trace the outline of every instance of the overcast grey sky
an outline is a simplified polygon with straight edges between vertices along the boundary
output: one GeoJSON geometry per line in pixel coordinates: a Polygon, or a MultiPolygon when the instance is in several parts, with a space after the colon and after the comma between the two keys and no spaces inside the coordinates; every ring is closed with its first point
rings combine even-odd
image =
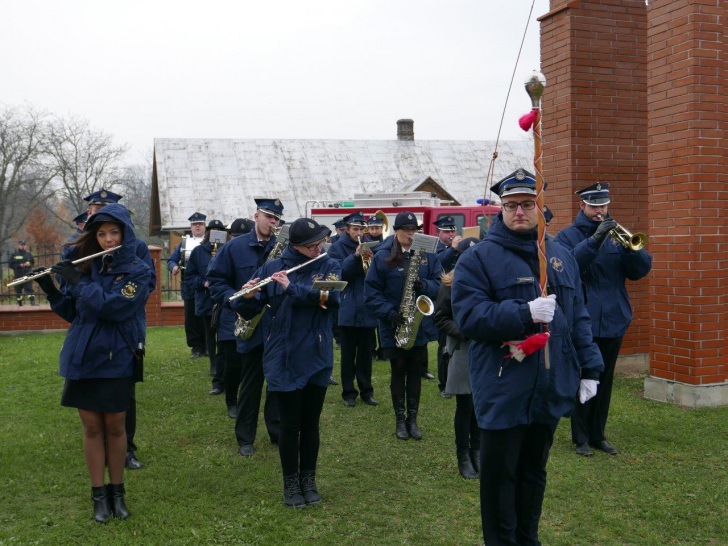
{"type": "Polygon", "coordinates": [[[529,20],[533,0],[64,0],[3,1],[0,37],[0,102],[10,106],[26,102],[59,115],[73,114],[88,119],[94,127],[114,135],[116,142],[132,145],[129,161],[140,161],[151,153],[154,137],[221,138],[395,139],[397,118],[414,118],[416,139],[495,140],[513,71],[515,76],[500,139],[526,139],[516,120],[531,108],[522,82],[540,64],[538,17],[548,12],[548,0],[536,0],[529,20]],[[516,61],[526,24],[529,28],[518,65],[516,61]]]}

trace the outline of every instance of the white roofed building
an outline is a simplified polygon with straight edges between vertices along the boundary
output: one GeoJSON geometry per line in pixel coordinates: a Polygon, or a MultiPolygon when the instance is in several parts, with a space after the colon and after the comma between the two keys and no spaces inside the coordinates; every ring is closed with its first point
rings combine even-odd
{"type": "MultiPolygon", "coordinates": [[[[255,211],[254,197],[280,198],[284,206],[284,218],[288,221],[304,216],[314,202],[351,199],[355,194],[385,192],[404,192],[425,189],[439,193],[438,197],[461,204],[476,204],[478,198],[493,198],[487,190],[489,169],[496,141],[414,141],[413,120],[399,120],[397,140],[194,139],[155,138],[150,223],[150,232],[181,230],[189,227],[188,216],[197,211],[227,223],[239,217],[252,218],[255,211]]],[[[493,169],[493,183],[520,167],[533,171],[533,144],[525,135],[522,141],[500,141],[493,169]]]]}

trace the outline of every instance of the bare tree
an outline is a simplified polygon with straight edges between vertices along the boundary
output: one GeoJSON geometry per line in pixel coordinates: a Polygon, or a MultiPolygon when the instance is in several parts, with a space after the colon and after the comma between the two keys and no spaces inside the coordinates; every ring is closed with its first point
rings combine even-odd
{"type": "Polygon", "coordinates": [[[25,223],[33,209],[47,199],[49,183],[52,177],[41,160],[47,137],[46,114],[38,111],[29,106],[21,107],[0,106],[0,246],[9,240],[25,223]]]}
{"type": "Polygon", "coordinates": [[[102,188],[113,190],[120,180],[121,175],[120,162],[126,151],[126,145],[114,145],[112,136],[92,128],[88,121],[71,116],[68,120],[57,116],[49,125],[49,140],[47,149],[56,177],[60,185],[60,193],[67,201],[68,208],[76,214],[85,211],[84,197],[102,188]]]}
{"type": "Polygon", "coordinates": [[[120,180],[120,185],[124,187],[123,194],[124,198],[123,203],[133,214],[133,221],[137,237],[142,238],[146,240],[149,232],[150,205],[151,197],[151,165],[137,164],[125,166],[122,170],[120,180]]]}

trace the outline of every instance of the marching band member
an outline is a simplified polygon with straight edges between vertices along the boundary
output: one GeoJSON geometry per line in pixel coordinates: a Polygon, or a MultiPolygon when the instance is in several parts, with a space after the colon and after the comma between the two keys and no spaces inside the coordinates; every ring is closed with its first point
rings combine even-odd
{"type": "Polygon", "coordinates": [[[379,242],[383,242],[384,239],[383,234],[383,219],[376,216],[372,216],[367,220],[368,232],[363,236],[362,240],[366,242],[375,241],[379,242]]]}
{"type": "Polygon", "coordinates": [[[200,244],[193,249],[190,255],[185,272],[185,281],[190,289],[194,290],[195,315],[202,320],[204,328],[204,335],[206,343],[206,349],[210,362],[210,374],[212,378],[212,387],[209,394],[218,395],[224,393],[224,357],[217,349],[217,340],[216,329],[212,324],[213,301],[209,293],[206,274],[209,264],[217,250],[209,240],[211,230],[225,231],[224,225],[220,220],[214,219],[207,223],[204,236],[200,244]]]}
{"type": "Polygon", "coordinates": [[[328,253],[329,257],[338,261],[342,269],[342,279],[348,282],[342,294],[338,318],[339,333],[341,344],[341,373],[342,395],[345,407],[354,407],[358,395],[365,404],[374,406],[379,404],[373,395],[372,378],[372,350],[376,320],[364,302],[364,284],[366,269],[371,262],[373,255],[371,250],[360,245],[366,223],[363,213],[355,212],[343,218],[346,224],[345,233],[333,244],[328,253]],[[359,390],[354,388],[355,377],[359,390]]]}
{"type": "MultiPolygon", "coordinates": [[[[235,419],[235,432],[239,453],[243,457],[253,456],[264,381],[263,366],[264,336],[265,324],[268,319],[266,315],[248,340],[238,339],[234,334],[236,315],[229,305],[229,297],[239,290],[252,277],[254,273],[267,259],[277,242],[274,232],[282,217],[284,206],[277,198],[255,198],[257,207],[254,217],[254,226],[252,230],[231,240],[222,247],[210,265],[207,275],[210,293],[214,301],[223,307],[220,319],[219,337],[225,361],[225,394],[229,417],[235,419]]],[[[270,441],[277,444],[279,437],[279,415],[274,395],[267,391],[264,407],[264,419],[270,441]]]]}
{"type": "Polygon", "coordinates": [[[187,282],[185,270],[192,250],[204,239],[206,215],[196,212],[189,217],[191,236],[185,236],[169,257],[167,263],[168,270],[175,276],[181,272],[180,289],[184,307],[184,321],[186,340],[187,345],[191,350],[190,358],[195,359],[206,355],[205,329],[202,319],[195,315],[195,295],[194,288],[187,282]]]}
{"type": "MultiPolygon", "coordinates": [[[[378,319],[381,345],[390,362],[391,370],[390,388],[396,421],[396,437],[402,440],[412,439],[419,440],[423,437],[417,424],[421,387],[421,367],[427,359],[427,343],[437,339],[437,331],[430,317],[425,317],[417,333],[414,347],[408,350],[396,347],[395,336],[397,328],[406,321],[400,311],[406,276],[413,258],[410,251],[414,236],[421,227],[413,213],[406,211],[397,214],[393,228],[395,235],[378,246],[365,280],[365,303],[378,319]],[[408,416],[405,421],[405,402],[408,416]]],[[[436,255],[428,253],[421,260],[417,269],[418,277],[413,286],[415,294],[436,298],[440,283],[441,265],[436,255]]]]}
{"type": "Polygon", "coordinates": [[[341,269],[337,261],[326,256],[287,275],[287,271],[320,256],[325,239],[330,233],[329,229],[308,218],[299,218],[290,225],[289,245],[280,258],[268,262],[255,272],[253,279],[246,283],[245,287],[255,286],[262,278],[269,278],[272,282],[234,301],[233,306],[248,320],[266,305],[270,305],[267,339],[263,356],[263,367],[269,390],[276,392],[281,416],[279,447],[284,483],[284,502],[287,507],[298,508],[322,502],[315,483],[320,440],[319,423],[333,365],[333,322],[339,306],[339,292],[315,289],[311,287],[316,280],[341,280],[341,269]]]}
{"type": "Polygon", "coordinates": [[[57,264],[50,269],[64,280],[61,292],[56,287],[50,274],[35,280],[48,295],[53,311],[71,323],[60,356],[60,374],[66,379],[61,402],[63,406],[77,408],[83,427],[84,454],[92,486],[95,521],[104,523],[112,515],[124,520],[130,516],[124,500],[124,472],[127,443],[125,419],[131,385],[141,374],[141,362],[145,332],[144,308],[150,292],[150,277],[153,273],[147,264],[136,256],[136,239],[128,210],[120,204],[110,204],[89,218],[83,234],[75,241],[74,258],[81,258],[121,245],[121,249],[74,266],[69,259],[57,264]],[[107,464],[110,484],[103,485],[107,464]]]}

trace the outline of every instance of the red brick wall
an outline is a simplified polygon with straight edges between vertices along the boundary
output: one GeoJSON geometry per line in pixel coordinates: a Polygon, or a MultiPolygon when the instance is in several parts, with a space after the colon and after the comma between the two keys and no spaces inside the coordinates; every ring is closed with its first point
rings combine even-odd
{"type": "MultiPolygon", "coordinates": [[[[0,306],[0,331],[61,330],[68,329],[68,323],[59,317],[51,310],[49,304],[42,304],[35,307],[0,306]]],[[[146,306],[147,326],[175,326],[184,324],[183,306],[181,302],[167,303],[161,303],[161,290],[155,290],[151,295],[146,306]]],[[[149,248],[154,263],[157,277],[157,287],[161,286],[161,248],[153,246],[149,248]]]]}
{"type": "MultiPolygon", "coordinates": [[[[631,0],[591,1],[553,0],[550,13],[541,17],[541,64],[547,83],[543,99],[544,177],[549,184],[546,201],[556,215],[549,231],[553,234],[572,222],[579,210],[575,191],[598,181],[611,183],[609,213],[629,231],[648,233],[646,58],[646,16],[644,2],[631,0]]],[[[621,354],[647,353],[649,349],[649,279],[634,283],[627,281],[634,312],[634,318],[623,344],[621,354]]]]}
{"type": "Polygon", "coordinates": [[[649,2],[647,31],[648,77],[649,182],[651,239],[650,248],[655,257],[650,296],[651,331],[650,338],[651,376],[695,385],[728,382],[728,359],[725,347],[728,330],[728,247],[725,242],[728,231],[728,186],[726,180],[728,157],[725,134],[728,120],[726,85],[728,81],[728,44],[725,30],[728,24],[728,3],[724,0],[673,0],[649,2]]]}

